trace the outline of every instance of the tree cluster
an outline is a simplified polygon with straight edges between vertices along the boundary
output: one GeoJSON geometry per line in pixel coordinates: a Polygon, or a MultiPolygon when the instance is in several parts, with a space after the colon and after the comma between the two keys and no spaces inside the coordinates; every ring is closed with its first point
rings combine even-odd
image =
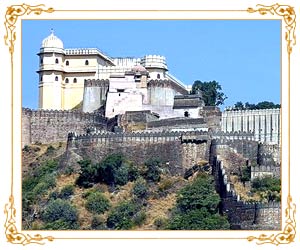
{"type": "Polygon", "coordinates": [[[240,102],[235,103],[232,109],[233,110],[249,110],[266,109],[274,109],[279,108],[282,106],[279,104],[274,104],[273,102],[265,101],[260,102],[256,104],[251,104],[247,102],[244,104],[243,102],[239,101],[240,102]]]}

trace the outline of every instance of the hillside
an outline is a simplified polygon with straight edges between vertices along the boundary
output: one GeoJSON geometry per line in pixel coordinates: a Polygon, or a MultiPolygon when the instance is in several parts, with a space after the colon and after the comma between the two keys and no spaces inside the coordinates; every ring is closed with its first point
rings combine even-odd
{"type": "Polygon", "coordinates": [[[217,209],[220,199],[214,190],[214,184],[212,178],[205,173],[195,174],[187,180],[180,176],[171,174],[168,170],[169,166],[155,159],[150,159],[141,166],[137,166],[132,162],[121,155],[111,155],[101,162],[93,164],[87,159],[82,159],[67,168],[64,164],[65,143],[24,146],[23,151],[23,186],[22,201],[23,211],[22,215],[23,229],[50,230],[76,229],[91,230],[123,229],[138,230],[183,229],[191,225],[183,225],[187,215],[195,222],[192,229],[223,229],[230,228],[226,218],[219,215],[217,209]],[[210,221],[206,223],[205,219],[209,210],[214,219],[213,227],[210,221]],[[211,195],[200,196],[203,188],[207,188],[206,193],[211,192],[211,195]],[[201,202],[206,199],[210,200],[210,208],[201,202]],[[196,218],[203,218],[199,222],[192,217],[197,214],[196,218]],[[194,197],[192,202],[190,197],[194,197]]]}

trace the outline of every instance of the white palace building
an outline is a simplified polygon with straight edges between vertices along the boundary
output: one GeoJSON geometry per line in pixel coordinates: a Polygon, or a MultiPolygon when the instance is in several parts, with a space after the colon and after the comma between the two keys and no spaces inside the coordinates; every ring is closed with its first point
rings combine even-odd
{"type": "MultiPolygon", "coordinates": [[[[43,40],[39,53],[39,68],[37,72],[39,76],[39,109],[70,110],[80,107],[83,112],[92,112],[104,107],[106,117],[113,117],[119,114],[123,114],[127,111],[136,111],[149,110],[158,114],[161,119],[187,116],[193,118],[201,117],[201,111],[204,105],[201,93],[197,95],[190,95],[187,87],[180,81],[168,72],[168,68],[165,57],[158,55],[146,55],[141,58],[112,58],[95,48],[68,49],[63,47],[63,43],[53,32],[43,40]]],[[[224,111],[222,115],[221,130],[225,132],[254,132],[256,140],[272,144],[280,144],[280,109],[269,109],[265,110],[224,111]]]]}

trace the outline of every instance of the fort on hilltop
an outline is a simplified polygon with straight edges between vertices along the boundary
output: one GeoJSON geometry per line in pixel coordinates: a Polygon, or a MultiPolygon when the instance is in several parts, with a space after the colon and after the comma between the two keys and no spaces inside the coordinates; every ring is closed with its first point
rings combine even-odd
{"type": "Polygon", "coordinates": [[[62,41],[52,32],[42,43],[39,53],[39,84],[39,110],[22,109],[22,146],[38,143],[67,142],[64,164],[69,164],[74,156],[78,159],[89,158],[98,162],[111,153],[117,152],[126,155],[138,164],[142,164],[149,157],[159,157],[170,165],[170,171],[175,175],[182,175],[193,170],[197,163],[204,160],[209,163],[211,173],[215,177],[216,189],[222,200],[220,211],[228,216],[232,229],[280,229],[280,203],[248,203],[241,198],[233,183],[234,176],[242,166],[247,166],[251,171],[251,179],[267,175],[280,178],[280,109],[228,111],[221,112],[218,107],[205,106],[201,91],[191,96],[185,84],[169,73],[165,57],[158,55],[146,55],[141,58],[112,58],[95,48],[70,49],[64,48],[62,41]]]}

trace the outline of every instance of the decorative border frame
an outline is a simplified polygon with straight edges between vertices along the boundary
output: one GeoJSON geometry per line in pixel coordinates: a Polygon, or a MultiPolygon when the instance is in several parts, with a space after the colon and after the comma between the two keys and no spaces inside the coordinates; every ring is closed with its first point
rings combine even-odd
{"type": "MultiPolygon", "coordinates": [[[[287,158],[288,172],[288,183],[287,206],[285,210],[285,225],[282,232],[270,235],[262,234],[258,236],[251,236],[244,238],[196,238],[199,239],[245,239],[249,241],[254,241],[259,245],[267,243],[277,245],[294,243],[296,232],[296,222],[295,220],[296,206],[292,201],[292,197],[290,191],[290,179],[291,175],[290,164],[290,89],[291,57],[293,47],[296,43],[296,37],[295,33],[296,25],[296,14],[294,8],[288,5],[283,5],[275,4],[270,6],[266,6],[258,3],[255,8],[249,8],[246,10],[182,10],[187,12],[190,11],[198,12],[202,11],[221,11],[225,12],[236,11],[241,11],[250,13],[258,13],[262,15],[270,14],[279,16],[283,19],[286,26],[285,39],[287,43],[288,65],[288,105],[288,129],[287,148],[288,154],[287,158]]],[[[63,12],[75,12],[79,10],[56,10],[53,8],[46,8],[43,4],[33,6],[26,4],[20,5],[12,5],[7,8],[4,22],[6,33],[4,37],[5,43],[9,48],[11,73],[11,106],[13,107],[14,101],[13,97],[14,71],[13,58],[14,60],[14,47],[17,37],[15,29],[19,17],[32,14],[39,15],[43,13],[63,12]]],[[[23,233],[19,231],[16,225],[16,210],[14,200],[14,192],[13,187],[14,171],[13,142],[11,148],[12,155],[11,172],[11,183],[9,200],[4,209],[4,213],[7,217],[4,225],[6,238],[9,243],[25,245],[34,243],[39,244],[45,244],[45,241],[50,241],[62,239],[73,239],[71,238],[62,238],[50,236],[43,236],[39,234],[32,235],[23,233]]],[[[131,11],[146,12],[161,11],[172,12],[181,10],[81,10],[79,11],[93,11],[97,12],[104,11],[131,11]]],[[[14,124],[14,116],[12,111],[11,116],[11,123],[14,124]]],[[[12,128],[11,140],[14,141],[14,134],[12,128]]],[[[102,238],[92,238],[95,239],[104,239],[102,238]]],[[[190,238],[181,238],[184,239],[192,239],[190,238]]],[[[84,239],[91,239],[89,238],[81,238],[84,239]]]]}

